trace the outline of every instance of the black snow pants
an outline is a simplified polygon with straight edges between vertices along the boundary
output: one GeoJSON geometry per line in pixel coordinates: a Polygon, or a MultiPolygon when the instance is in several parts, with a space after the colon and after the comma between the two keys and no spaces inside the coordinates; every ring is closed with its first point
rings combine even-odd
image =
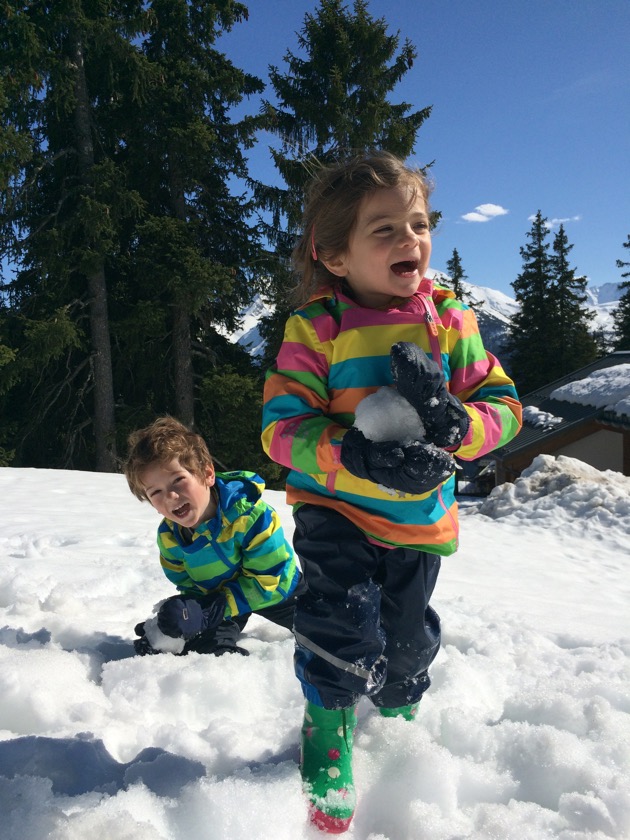
{"type": "Polygon", "coordinates": [[[387,548],[371,544],[362,532],[341,514],[321,506],[304,504],[295,511],[294,548],[300,560],[308,591],[297,598],[294,629],[296,639],[295,668],[306,699],[325,708],[345,708],[356,704],[361,696],[367,696],[377,706],[392,708],[416,702],[430,685],[427,669],[437,654],[440,643],[440,623],[438,614],[428,605],[440,570],[440,556],[403,548],[387,548]]]}

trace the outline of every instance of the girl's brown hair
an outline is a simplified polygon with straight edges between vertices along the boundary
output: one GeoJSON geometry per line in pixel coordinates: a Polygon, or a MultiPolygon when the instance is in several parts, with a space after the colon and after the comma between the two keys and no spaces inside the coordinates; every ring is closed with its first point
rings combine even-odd
{"type": "Polygon", "coordinates": [[[122,468],[131,491],[141,501],[148,499],[140,476],[148,466],[157,464],[164,465],[177,458],[180,465],[203,481],[206,474],[206,468],[213,465],[212,457],[203,438],[172,417],[164,416],[154,421],[151,425],[130,434],[128,438],[128,454],[122,468]]]}
{"type": "Polygon", "coordinates": [[[377,190],[407,185],[413,189],[415,197],[419,192],[424,199],[429,214],[430,184],[421,169],[409,166],[399,158],[388,152],[379,151],[355,156],[322,168],[312,181],[307,190],[302,222],[302,234],[292,253],[293,268],[300,279],[294,293],[295,304],[300,305],[321,288],[339,284],[340,278],[328,271],[322,261],[343,254],[347,249],[351,234],[355,225],[362,200],[377,190]]]}

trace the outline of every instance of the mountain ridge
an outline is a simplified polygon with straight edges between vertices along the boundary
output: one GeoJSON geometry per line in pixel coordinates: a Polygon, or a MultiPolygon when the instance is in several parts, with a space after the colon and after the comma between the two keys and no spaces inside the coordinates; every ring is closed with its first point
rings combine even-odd
{"type": "MultiPolygon", "coordinates": [[[[518,310],[519,306],[515,299],[498,290],[465,281],[461,284],[474,304],[480,330],[486,349],[505,362],[506,353],[505,346],[510,320],[518,310]]],[[[252,304],[241,312],[241,327],[225,336],[232,342],[240,344],[255,359],[261,358],[264,352],[264,341],[261,336],[258,325],[261,319],[272,312],[272,307],[266,303],[261,295],[257,295],[252,304]]],[[[622,293],[619,283],[606,283],[601,286],[587,286],[587,306],[594,314],[594,332],[602,332],[608,339],[612,338],[614,323],[614,312],[622,293]]],[[[427,275],[446,285],[450,284],[450,278],[444,272],[428,269],[427,275]]]]}

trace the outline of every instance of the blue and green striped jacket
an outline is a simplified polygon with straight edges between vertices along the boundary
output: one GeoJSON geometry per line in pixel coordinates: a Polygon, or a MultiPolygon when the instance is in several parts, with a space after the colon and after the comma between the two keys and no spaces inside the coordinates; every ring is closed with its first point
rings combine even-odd
{"type": "Polygon", "coordinates": [[[157,540],[162,568],[166,576],[183,594],[200,595],[221,591],[227,598],[226,618],[259,610],[281,603],[294,591],[300,576],[292,549],[286,538],[277,512],[261,498],[265,482],[253,472],[236,471],[216,474],[216,488],[218,496],[218,509],[214,518],[198,525],[193,533],[168,519],[163,519],[158,529],[157,540]]]}

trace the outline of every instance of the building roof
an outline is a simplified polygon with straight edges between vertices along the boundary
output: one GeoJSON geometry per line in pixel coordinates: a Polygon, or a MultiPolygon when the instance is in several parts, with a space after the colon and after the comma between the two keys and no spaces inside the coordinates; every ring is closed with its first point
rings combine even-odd
{"type": "Polygon", "coordinates": [[[526,395],[521,398],[525,414],[523,426],[519,434],[509,443],[492,453],[499,461],[520,452],[535,448],[543,438],[548,441],[557,436],[564,436],[571,429],[595,420],[630,430],[630,417],[626,414],[619,414],[608,407],[602,407],[560,399],[550,395],[561,387],[586,378],[596,371],[624,364],[630,364],[630,351],[618,351],[602,358],[576,371],[526,395]],[[535,424],[527,419],[527,407],[537,408],[538,419],[535,424]],[[549,418],[545,424],[545,415],[549,418]]]}

